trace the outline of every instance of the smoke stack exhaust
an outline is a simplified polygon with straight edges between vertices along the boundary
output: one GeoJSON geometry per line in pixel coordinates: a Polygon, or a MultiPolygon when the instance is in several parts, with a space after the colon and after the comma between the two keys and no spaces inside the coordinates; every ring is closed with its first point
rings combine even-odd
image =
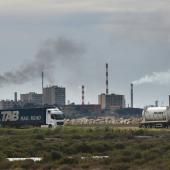
{"type": "Polygon", "coordinates": [[[131,108],[133,108],[133,83],[131,83],[131,108]]]}
{"type": "Polygon", "coordinates": [[[170,94],[169,96],[169,108],[170,106],[170,94]]]}
{"type": "Polygon", "coordinates": [[[86,86],[82,85],[82,105],[84,105],[85,101],[84,103],[85,97],[85,87],[86,86]]]}
{"type": "Polygon", "coordinates": [[[109,86],[108,77],[108,63],[106,63],[106,95],[110,94],[109,93],[109,91],[108,84],[109,86]]]}

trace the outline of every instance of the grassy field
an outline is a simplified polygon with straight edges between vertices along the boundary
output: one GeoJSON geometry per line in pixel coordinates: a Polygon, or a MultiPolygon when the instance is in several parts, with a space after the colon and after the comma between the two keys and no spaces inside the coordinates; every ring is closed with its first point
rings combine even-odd
{"type": "Polygon", "coordinates": [[[66,126],[61,128],[51,129],[0,129],[0,169],[4,170],[9,169],[35,169],[39,170],[43,169],[46,170],[50,169],[69,170],[93,169],[96,170],[137,170],[170,170],[170,130],[162,129],[163,130],[155,129],[147,129],[129,128],[106,126],[85,127],[75,126],[66,126]],[[6,158],[10,157],[14,158],[19,157],[41,157],[44,159],[40,162],[35,163],[30,160],[13,162],[9,162],[6,158]],[[107,156],[106,158],[100,159],[93,156],[107,156]]]}

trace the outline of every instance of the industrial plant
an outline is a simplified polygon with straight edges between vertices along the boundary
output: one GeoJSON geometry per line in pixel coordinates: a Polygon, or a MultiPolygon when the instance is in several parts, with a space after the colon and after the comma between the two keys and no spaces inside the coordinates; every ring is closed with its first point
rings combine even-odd
{"type": "Polygon", "coordinates": [[[126,107],[126,102],[125,95],[121,94],[117,94],[110,92],[109,87],[109,65],[110,64],[106,63],[105,67],[106,83],[105,81],[106,89],[105,93],[102,92],[102,93],[98,95],[98,103],[92,104],[86,104],[85,101],[85,85],[82,85],[81,90],[81,104],[70,103],[70,102],[66,104],[66,88],[64,87],[60,87],[57,85],[48,86],[44,87],[44,72],[42,72],[42,92],[43,93],[39,94],[35,92],[29,92],[24,94],[20,94],[20,99],[18,99],[18,94],[16,91],[14,94],[14,100],[4,100],[0,101],[0,109],[2,110],[6,109],[21,108],[32,108],[37,107],[52,106],[56,106],[62,109],[66,115],[70,116],[86,116],[107,115],[111,115],[132,116],[141,116],[142,110],[143,109],[133,108],[133,84],[131,84],[131,90],[130,88],[131,94],[131,105],[130,107],[126,107]]]}

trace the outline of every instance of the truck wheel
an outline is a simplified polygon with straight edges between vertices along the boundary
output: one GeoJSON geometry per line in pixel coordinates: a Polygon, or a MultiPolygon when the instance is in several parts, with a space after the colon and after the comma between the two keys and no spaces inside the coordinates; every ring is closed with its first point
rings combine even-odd
{"type": "Polygon", "coordinates": [[[144,125],[142,125],[142,128],[146,128],[146,126],[144,125]]]}
{"type": "Polygon", "coordinates": [[[147,128],[150,128],[150,125],[148,123],[147,128]]]}
{"type": "Polygon", "coordinates": [[[51,123],[50,125],[48,125],[49,128],[53,128],[52,127],[51,123]]]}
{"type": "Polygon", "coordinates": [[[152,128],[155,128],[155,125],[153,123],[152,128]]]}

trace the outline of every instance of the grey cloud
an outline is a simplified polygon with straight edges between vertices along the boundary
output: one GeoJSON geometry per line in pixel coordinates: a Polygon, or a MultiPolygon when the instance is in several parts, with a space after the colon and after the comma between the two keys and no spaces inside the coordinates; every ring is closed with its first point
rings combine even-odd
{"type": "Polygon", "coordinates": [[[129,11],[117,12],[113,13],[108,20],[108,26],[106,23],[105,27],[108,31],[112,32],[114,36],[121,36],[129,38],[129,40],[145,41],[162,40],[168,40],[168,37],[170,33],[170,25],[169,18],[170,14],[166,11],[159,10],[157,11],[147,11],[139,12],[141,11],[127,12],[129,11]]]}

